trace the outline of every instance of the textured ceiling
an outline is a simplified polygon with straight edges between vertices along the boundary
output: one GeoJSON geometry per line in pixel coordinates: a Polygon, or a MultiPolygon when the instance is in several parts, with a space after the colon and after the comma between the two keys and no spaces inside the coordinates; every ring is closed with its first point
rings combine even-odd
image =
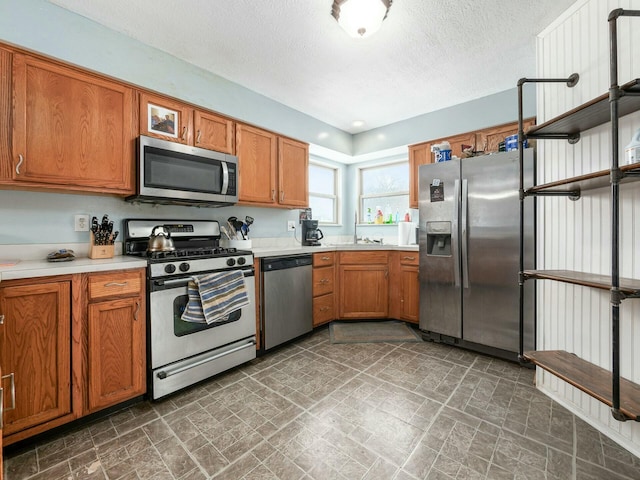
{"type": "Polygon", "coordinates": [[[330,15],[333,0],[50,0],[49,1],[118,31],[348,132],[357,133],[515,87],[518,78],[535,74],[535,37],[576,0],[463,0],[457,1],[425,0],[395,0],[379,32],[368,39],[351,39],[330,15]],[[360,127],[352,124],[357,120],[364,122],[360,127]]]}

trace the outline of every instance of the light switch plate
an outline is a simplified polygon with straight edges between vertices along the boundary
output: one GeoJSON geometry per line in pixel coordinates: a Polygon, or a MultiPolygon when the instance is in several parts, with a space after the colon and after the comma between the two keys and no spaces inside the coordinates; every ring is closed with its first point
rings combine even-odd
{"type": "Polygon", "coordinates": [[[295,221],[290,221],[292,220],[288,221],[287,222],[287,231],[292,232],[290,231],[295,231],[295,221]]]}

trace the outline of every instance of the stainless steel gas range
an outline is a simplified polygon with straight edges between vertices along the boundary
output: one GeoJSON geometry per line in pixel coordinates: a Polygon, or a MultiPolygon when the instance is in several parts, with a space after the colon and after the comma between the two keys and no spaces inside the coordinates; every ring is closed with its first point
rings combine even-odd
{"type": "Polygon", "coordinates": [[[157,399],[255,358],[256,354],[255,277],[252,252],[220,247],[220,228],[217,221],[199,220],[125,219],[124,224],[124,253],[148,258],[147,276],[148,324],[148,385],[151,398],[157,399]],[[194,323],[183,320],[182,315],[189,301],[188,290],[189,282],[216,272],[225,272],[239,270],[243,273],[245,290],[248,304],[229,313],[213,323],[194,323]],[[148,252],[149,239],[154,228],[161,224],[172,238],[175,251],[148,252]]]}

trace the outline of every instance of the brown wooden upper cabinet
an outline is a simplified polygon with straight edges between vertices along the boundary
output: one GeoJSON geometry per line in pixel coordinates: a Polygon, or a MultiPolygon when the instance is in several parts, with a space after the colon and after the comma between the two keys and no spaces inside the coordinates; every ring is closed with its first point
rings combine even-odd
{"type": "Polygon", "coordinates": [[[276,207],[295,208],[308,206],[308,144],[283,137],[278,136],[266,130],[243,124],[236,124],[236,143],[239,166],[239,203],[276,207]]]}
{"type": "Polygon", "coordinates": [[[136,134],[134,102],[134,90],[125,85],[49,61],[15,52],[11,63],[13,72],[12,152],[10,156],[0,156],[0,160],[11,163],[0,167],[0,181],[16,185],[71,190],[126,194],[131,194],[134,163],[134,141],[136,134]]]}
{"type": "Polygon", "coordinates": [[[173,99],[145,92],[140,92],[140,134],[230,154],[234,154],[234,122],[228,118],[206,111],[197,109],[192,106],[173,99]]]}
{"type": "MultiPolygon", "coordinates": [[[[450,143],[452,150],[452,156],[462,157],[463,148],[471,147],[473,151],[489,153],[498,151],[499,145],[505,138],[518,132],[518,125],[516,121],[510,123],[484,129],[420,143],[409,146],[410,182],[410,208],[418,208],[419,195],[418,172],[419,166],[434,162],[434,155],[431,151],[431,146],[446,141],[450,143]]],[[[535,117],[524,120],[524,130],[535,124],[535,117]]]]}

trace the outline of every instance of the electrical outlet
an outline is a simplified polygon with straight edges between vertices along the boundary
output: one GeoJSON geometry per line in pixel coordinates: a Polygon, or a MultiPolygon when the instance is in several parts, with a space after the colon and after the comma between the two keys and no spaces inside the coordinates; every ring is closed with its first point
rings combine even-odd
{"type": "Polygon", "coordinates": [[[295,231],[295,221],[287,221],[287,231],[292,232],[290,231],[295,231]]]}
{"type": "Polygon", "coordinates": [[[78,214],[74,216],[74,230],[77,232],[82,232],[89,231],[89,215],[82,214],[78,214]]]}

